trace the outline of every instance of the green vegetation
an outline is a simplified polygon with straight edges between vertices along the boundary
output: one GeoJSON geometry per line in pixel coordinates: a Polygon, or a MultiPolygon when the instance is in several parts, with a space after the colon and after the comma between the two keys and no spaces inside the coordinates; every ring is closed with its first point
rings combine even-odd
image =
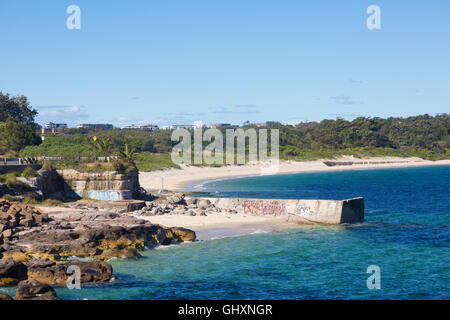
{"type": "Polygon", "coordinates": [[[41,143],[41,139],[38,135],[34,130],[32,126],[24,123],[19,122],[17,118],[13,117],[9,117],[5,122],[0,123],[0,154],[8,153],[9,152],[16,153],[25,147],[29,145],[37,145],[41,143]]]}
{"type": "Polygon", "coordinates": [[[112,160],[111,162],[92,161],[76,160],[69,161],[44,161],[43,163],[42,170],[49,171],[59,169],[72,169],[76,170],[80,172],[89,172],[91,173],[109,171],[116,171],[120,173],[128,173],[136,168],[135,164],[121,159],[112,160]]]}
{"type": "Polygon", "coordinates": [[[141,171],[150,171],[167,169],[174,168],[179,168],[179,166],[172,162],[170,153],[166,153],[158,154],[148,152],[138,153],[136,161],[137,168],[141,171]]]}
{"type": "Polygon", "coordinates": [[[82,135],[75,135],[77,136],[61,134],[56,136],[52,135],[46,135],[44,141],[38,146],[29,146],[24,148],[19,154],[21,157],[60,156],[69,160],[81,156],[88,156],[92,157],[99,156],[103,156],[105,154],[95,149],[90,142],[91,139],[82,135]]]}
{"type": "MultiPolygon", "coordinates": [[[[266,123],[269,129],[276,128],[280,130],[280,155],[281,159],[304,160],[311,160],[325,158],[332,159],[342,155],[352,155],[356,157],[379,156],[391,156],[408,157],[415,156],[426,159],[434,160],[450,158],[450,116],[446,114],[434,116],[424,115],[405,118],[390,118],[386,119],[361,117],[351,121],[341,119],[316,122],[301,123],[296,126],[288,126],[273,122],[266,123]]],[[[176,143],[171,141],[171,130],[150,131],[131,130],[107,130],[94,133],[79,129],[73,129],[56,136],[50,135],[46,136],[45,140],[40,146],[28,146],[21,151],[20,155],[25,157],[48,156],[61,156],[66,167],[74,167],[80,163],[79,156],[87,157],[83,162],[92,162],[95,156],[118,156],[120,160],[130,163],[135,163],[138,169],[142,171],[147,171],[179,167],[171,161],[170,152],[176,143]],[[92,139],[96,136],[97,140],[92,139]]],[[[86,170],[100,170],[108,166],[102,165],[95,167],[86,167],[86,170]]],[[[114,165],[124,170],[119,162],[114,165]]],[[[222,133],[228,128],[221,128],[222,133]]],[[[250,123],[246,129],[253,127],[250,123]]],[[[205,147],[210,142],[204,142],[205,147]]]]}
{"type": "Polygon", "coordinates": [[[285,146],[295,146],[305,149],[328,149],[341,150],[347,148],[367,147],[401,149],[414,149],[418,148],[431,150],[438,153],[444,153],[446,148],[450,148],[450,139],[449,135],[450,127],[450,116],[446,114],[442,114],[434,117],[428,115],[424,115],[405,118],[387,118],[389,119],[359,117],[350,122],[342,119],[332,120],[324,120],[319,123],[303,123],[294,128],[290,128],[285,126],[280,126],[280,145],[285,146]]]}
{"type": "Polygon", "coordinates": [[[438,153],[431,150],[418,148],[413,148],[405,150],[400,149],[373,147],[348,148],[340,150],[338,149],[330,150],[326,149],[312,150],[306,150],[296,147],[289,146],[281,148],[280,153],[280,158],[285,160],[310,161],[320,159],[335,159],[341,156],[353,156],[357,158],[372,157],[383,157],[387,156],[398,157],[417,157],[429,160],[435,160],[450,159],[450,149],[446,149],[444,153],[438,153]]]}
{"type": "Polygon", "coordinates": [[[11,201],[18,201],[22,200],[18,197],[17,197],[7,194],[4,195],[0,198],[6,200],[11,201]]]}
{"type": "Polygon", "coordinates": [[[125,144],[124,150],[119,153],[121,159],[130,162],[134,162],[136,159],[136,152],[134,148],[132,148],[127,144],[125,144]]]}
{"type": "Polygon", "coordinates": [[[58,200],[54,199],[47,199],[40,201],[35,199],[25,198],[21,201],[21,202],[26,204],[36,206],[36,205],[40,206],[49,207],[67,207],[67,205],[65,205],[63,201],[58,200]]]}
{"type": "Polygon", "coordinates": [[[18,96],[10,97],[9,93],[3,94],[0,90],[0,122],[6,122],[10,118],[16,118],[20,122],[24,124],[32,126],[33,129],[37,130],[37,125],[34,121],[35,116],[37,115],[37,111],[31,108],[30,104],[25,96],[18,96]]]}
{"type": "Polygon", "coordinates": [[[21,174],[22,177],[29,178],[35,177],[39,176],[38,172],[32,168],[27,166],[21,174]]]}
{"type": "Polygon", "coordinates": [[[20,150],[29,145],[37,145],[41,143],[41,140],[39,136],[36,132],[39,126],[34,121],[37,111],[30,107],[26,97],[20,96],[10,97],[9,94],[3,94],[0,90],[0,154],[11,156],[15,156],[20,150]]]}
{"type": "Polygon", "coordinates": [[[0,176],[0,183],[4,184],[6,185],[8,189],[16,189],[25,191],[30,189],[30,187],[26,184],[16,179],[20,175],[20,173],[14,172],[9,172],[0,176]]]}
{"type": "MultiPolygon", "coordinates": [[[[178,142],[171,142],[171,130],[146,131],[131,129],[123,129],[103,130],[95,132],[84,129],[71,129],[57,135],[46,135],[43,143],[36,133],[37,125],[33,122],[37,112],[30,107],[26,97],[11,97],[0,92],[0,154],[9,155],[18,155],[22,157],[58,157],[60,161],[43,161],[43,168],[47,170],[58,168],[74,168],[79,170],[92,172],[110,170],[125,172],[136,167],[142,171],[146,171],[179,167],[171,161],[170,151],[178,142]],[[114,161],[106,162],[96,161],[96,157],[112,157],[114,161]]],[[[301,123],[295,126],[285,125],[272,121],[267,122],[265,128],[280,130],[280,155],[281,159],[310,160],[325,158],[331,159],[344,155],[352,155],[356,157],[381,156],[417,157],[433,160],[450,158],[450,116],[446,114],[431,116],[426,114],[405,118],[392,117],[385,119],[376,117],[372,118],[359,117],[351,121],[340,119],[301,123]]],[[[244,129],[257,128],[247,121],[244,129]]],[[[224,135],[227,128],[220,128],[224,135]]],[[[204,147],[211,142],[204,141],[204,147]]],[[[34,175],[29,170],[26,175],[34,175]]]]}
{"type": "Polygon", "coordinates": [[[280,130],[280,153],[283,158],[304,159],[331,158],[341,155],[353,155],[357,157],[368,156],[391,156],[408,157],[415,156],[431,160],[446,159],[450,158],[450,116],[445,114],[433,117],[426,115],[404,118],[390,118],[386,119],[361,117],[351,121],[339,119],[335,120],[324,120],[319,123],[303,123],[294,128],[283,126],[277,126],[280,130]]]}

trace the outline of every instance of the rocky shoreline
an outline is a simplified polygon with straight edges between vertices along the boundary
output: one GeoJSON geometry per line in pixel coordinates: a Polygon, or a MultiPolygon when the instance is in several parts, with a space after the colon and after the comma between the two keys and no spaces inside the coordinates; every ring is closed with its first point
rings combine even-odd
{"type": "MultiPolygon", "coordinates": [[[[79,266],[81,273],[81,283],[102,283],[109,282],[114,279],[113,269],[106,261],[112,258],[139,258],[142,250],[159,245],[166,245],[196,240],[195,231],[183,228],[166,228],[132,216],[104,210],[89,210],[65,212],[64,211],[47,214],[36,208],[23,204],[6,200],[0,200],[0,286],[11,286],[18,285],[16,298],[41,299],[42,295],[38,293],[34,297],[29,294],[25,295],[20,293],[24,290],[28,292],[50,292],[45,286],[64,286],[69,278],[67,267],[74,265],[79,266]],[[26,290],[21,287],[31,287],[26,290]]],[[[52,299],[57,297],[51,294],[46,294],[46,299],[52,299]]]]}

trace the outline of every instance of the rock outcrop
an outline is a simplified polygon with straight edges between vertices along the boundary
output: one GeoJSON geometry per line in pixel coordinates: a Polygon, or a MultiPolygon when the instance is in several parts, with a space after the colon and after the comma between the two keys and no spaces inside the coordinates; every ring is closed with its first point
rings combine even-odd
{"type": "Polygon", "coordinates": [[[28,279],[39,281],[41,283],[50,285],[65,286],[70,276],[67,271],[70,266],[76,266],[80,268],[80,283],[100,283],[109,282],[113,277],[113,269],[107,262],[73,261],[58,263],[48,260],[33,259],[28,265],[28,279]]]}
{"type": "MultiPolygon", "coordinates": [[[[44,225],[34,227],[29,230],[16,234],[12,245],[13,251],[23,252],[32,257],[57,261],[64,261],[71,257],[86,258],[93,258],[97,260],[106,260],[112,257],[139,257],[138,251],[158,245],[164,245],[195,240],[195,232],[187,229],[177,228],[165,228],[128,215],[123,215],[106,212],[92,211],[94,212],[75,212],[53,216],[52,221],[44,225]]],[[[27,259],[23,255],[21,259],[27,259]]],[[[16,252],[16,256],[21,255],[16,252]]]]}
{"type": "Polygon", "coordinates": [[[41,283],[36,280],[24,280],[19,283],[16,290],[15,300],[59,300],[56,296],[55,290],[51,286],[41,283]]]}
{"type": "Polygon", "coordinates": [[[32,227],[39,226],[48,221],[48,215],[33,207],[16,202],[0,199],[0,245],[7,243],[14,239],[15,235],[20,232],[32,227]]]}
{"type": "Polygon", "coordinates": [[[149,201],[145,202],[146,206],[134,212],[137,216],[173,215],[203,216],[221,212],[233,213],[237,213],[237,211],[217,208],[210,200],[198,198],[185,198],[185,195],[181,193],[173,193],[168,195],[165,199],[156,201],[149,201]]]}
{"type": "Polygon", "coordinates": [[[22,280],[27,279],[27,267],[21,262],[16,261],[10,258],[6,259],[1,258],[0,261],[0,286],[11,286],[15,285],[22,280]]]}
{"type": "Polygon", "coordinates": [[[5,242],[0,248],[0,286],[15,285],[23,280],[36,280],[42,284],[64,286],[70,276],[67,271],[70,266],[78,266],[81,274],[81,283],[99,283],[111,281],[114,277],[112,267],[104,261],[114,258],[137,258],[141,256],[139,251],[159,245],[166,245],[188,241],[194,241],[196,236],[194,231],[183,228],[166,228],[129,215],[97,210],[81,211],[66,211],[58,212],[48,216],[35,208],[18,203],[3,200],[0,204],[0,216],[3,220],[2,226],[6,227],[2,232],[5,242]]]}
{"type": "Polygon", "coordinates": [[[1,293],[0,294],[0,301],[7,301],[14,300],[13,298],[8,295],[1,293]]]}

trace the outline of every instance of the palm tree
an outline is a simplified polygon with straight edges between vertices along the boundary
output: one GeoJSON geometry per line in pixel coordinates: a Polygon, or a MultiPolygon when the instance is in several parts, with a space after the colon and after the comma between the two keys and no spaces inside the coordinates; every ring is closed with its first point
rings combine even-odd
{"type": "Polygon", "coordinates": [[[91,143],[92,146],[103,154],[109,156],[112,151],[113,147],[111,140],[106,138],[107,139],[98,139],[94,140],[91,143]]]}
{"type": "Polygon", "coordinates": [[[120,157],[125,160],[130,162],[134,162],[136,160],[136,156],[137,154],[134,148],[130,148],[128,144],[125,144],[124,150],[122,151],[120,151],[120,157]]]}

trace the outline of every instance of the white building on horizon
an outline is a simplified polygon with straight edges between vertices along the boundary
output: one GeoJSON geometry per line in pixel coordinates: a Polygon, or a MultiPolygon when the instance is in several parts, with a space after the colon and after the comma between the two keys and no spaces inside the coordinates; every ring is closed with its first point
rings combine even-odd
{"type": "Polygon", "coordinates": [[[134,125],[128,125],[121,128],[124,129],[134,129],[146,131],[150,131],[159,130],[159,127],[156,125],[150,125],[152,124],[144,125],[136,125],[132,124],[134,125]]]}

